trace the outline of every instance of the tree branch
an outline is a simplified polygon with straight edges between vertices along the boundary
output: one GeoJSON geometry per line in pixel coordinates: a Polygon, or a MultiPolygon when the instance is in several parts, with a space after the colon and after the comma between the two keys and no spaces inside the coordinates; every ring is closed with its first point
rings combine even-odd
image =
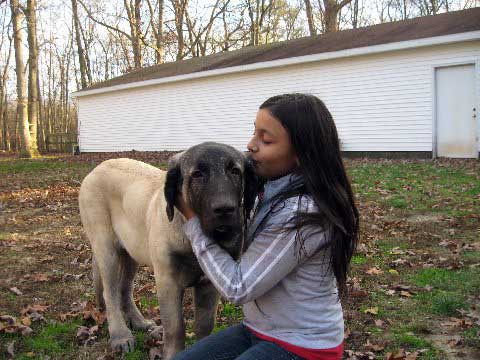
{"type": "Polygon", "coordinates": [[[86,6],[83,2],[82,0],[77,0],[82,6],[85,10],[89,18],[93,21],[107,28],[120,33],[127,37],[131,42],[133,40],[131,36],[127,33],[123,31],[118,28],[112,26],[102,21],[95,18],[91,12],[86,6]]]}

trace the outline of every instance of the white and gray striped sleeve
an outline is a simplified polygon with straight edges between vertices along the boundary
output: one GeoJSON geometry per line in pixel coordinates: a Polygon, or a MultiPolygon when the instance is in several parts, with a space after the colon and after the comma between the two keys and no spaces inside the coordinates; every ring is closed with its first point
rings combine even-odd
{"type": "MultiPolygon", "coordinates": [[[[292,219],[296,211],[297,203],[295,207],[287,206],[270,216],[265,228],[258,233],[246,251],[237,262],[224,250],[211,239],[204,234],[200,226],[200,220],[196,217],[190,220],[184,225],[184,231],[192,243],[192,247],[202,269],[213,284],[224,298],[235,304],[243,304],[256,299],[272,288],[295,268],[301,261],[302,253],[295,244],[296,236],[296,230],[279,230],[292,219]]],[[[306,243],[311,250],[317,249],[325,243],[325,232],[316,232],[306,243]]]]}

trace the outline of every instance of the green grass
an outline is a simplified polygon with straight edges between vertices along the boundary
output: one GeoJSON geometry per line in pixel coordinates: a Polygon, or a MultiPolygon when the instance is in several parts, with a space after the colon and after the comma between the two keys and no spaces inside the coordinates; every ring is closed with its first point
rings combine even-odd
{"type": "Polygon", "coordinates": [[[394,338],[397,344],[401,347],[406,347],[413,350],[416,349],[420,349],[429,348],[431,347],[431,343],[426,340],[419,337],[415,335],[411,332],[399,332],[401,333],[396,333],[394,334],[394,338]]]}
{"type": "Polygon", "coordinates": [[[432,314],[443,316],[454,316],[458,315],[458,310],[464,309],[468,309],[468,296],[480,294],[480,280],[475,269],[465,268],[457,271],[445,269],[433,268],[429,268],[412,275],[409,279],[417,286],[425,286],[429,285],[433,287],[432,291],[419,293],[416,297],[425,310],[432,314]]]}
{"type": "MultiPolygon", "coordinates": [[[[463,260],[474,262],[480,262],[480,251],[466,251],[461,254],[462,261],[463,260]]],[[[479,267],[478,269],[480,269],[479,267]]]]}
{"type": "Polygon", "coordinates": [[[480,210],[480,202],[475,200],[480,192],[480,183],[474,175],[466,174],[461,168],[439,167],[434,162],[416,163],[381,163],[366,164],[354,167],[349,170],[356,193],[360,194],[363,199],[375,201],[387,207],[412,210],[416,212],[434,212],[460,216],[480,210]],[[445,202],[446,198],[451,199],[445,202]]]}
{"type": "Polygon", "coordinates": [[[23,345],[24,346],[23,353],[33,352],[37,356],[49,356],[55,358],[60,358],[68,355],[74,352],[76,332],[80,322],[75,321],[73,322],[62,323],[52,322],[40,328],[36,328],[33,335],[24,338],[23,345]]]}
{"type": "Polygon", "coordinates": [[[436,289],[443,290],[447,292],[454,292],[466,295],[471,295],[480,294],[480,278],[478,275],[478,269],[472,268],[465,268],[458,270],[452,270],[440,268],[428,268],[411,275],[409,279],[411,281],[418,286],[424,286],[428,285],[432,286],[436,289]]]}
{"type": "Polygon", "coordinates": [[[147,309],[158,306],[158,300],[156,296],[152,294],[152,296],[141,296],[139,300],[140,302],[140,307],[143,309],[147,309]]]}
{"type": "Polygon", "coordinates": [[[353,265],[362,265],[368,263],[368,260],[366,256],[362,254],[357,254],[353,256],[351,261],[353,265]]]}
{"type": "Polygon", "coordinates": [[[230,303],[224,303],[223,306],[223,308],[220,315],[223,316],[233,318],[238,318],[242,316],[242,311],[241,307],[230,303]]]}
{"type": "Polygon", "coordinates": [[[33,159],[27,160],[23,159],[19,159],[14,161],[6,161],[0,162],[0,173],[35,173],[47,171],[69,170],[73,168],[83,168],[91,166],[87,164],[68,163],[43,159],[33,159]]]}
{"type": "Polygon", "coordinates": [[[125,354],[124,357],[127,360],[139,360],[148,359],[148,355],[146,351],[146,349],[144,345],[145,341],[145,333],[140,331],[133,331],[133,333],[135,337],[135,347],[134,351],[125,354]]]}
{"type": "Polygon", "coordinates": [[[463,336],[464,340],[467,345],[477,349],[478,350],[480,350],[480,326],[476,325],[475,325],[463,332],[462,336],[463,336]]]}

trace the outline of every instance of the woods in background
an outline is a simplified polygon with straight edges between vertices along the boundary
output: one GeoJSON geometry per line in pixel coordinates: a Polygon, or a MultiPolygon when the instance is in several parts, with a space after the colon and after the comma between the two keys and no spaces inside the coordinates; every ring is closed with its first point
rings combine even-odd
{"type": "Polygon", "coordinates": [[[119,0],[115,1],[97,0],[0,0],[0,150],[15,151],[26,157],[54,150],[70,151],[76,140],[77,124],[76,108],[71,98],[71,92],[83,89],[96,82],[102,81],[148,66],[242,48],[352,28],[480,6],[480,0],[119,0]]]}

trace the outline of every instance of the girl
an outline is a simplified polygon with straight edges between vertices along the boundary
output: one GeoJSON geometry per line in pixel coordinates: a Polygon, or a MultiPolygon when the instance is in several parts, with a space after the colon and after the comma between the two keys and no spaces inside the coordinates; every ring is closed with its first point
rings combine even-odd
{"type": "Polygon", "coordinates": [[[301,94],[286,94],[270,98],[261,105],[256,117],[254,134],[248,145],[249,154],[256,167],[257,174],[266,181],[253,217],[246,234],[247,249],[237,262],[202,232],[199,220],[182,199],[177,206],[187,219],[184,229],[203,270],[224,298],[233,303],[243,305],[244,323],[206,337],[176,356],[176,360],[196,359],[203,360],[223,359],[252,360],[281,359],[340,359],[343,352],[344,323],[340,299],[345,292],[347,273],[350,261],[358,240],[359,216],[341,157],[338,135],[332,116],[321,100],[314,96],[301,94]]]}

